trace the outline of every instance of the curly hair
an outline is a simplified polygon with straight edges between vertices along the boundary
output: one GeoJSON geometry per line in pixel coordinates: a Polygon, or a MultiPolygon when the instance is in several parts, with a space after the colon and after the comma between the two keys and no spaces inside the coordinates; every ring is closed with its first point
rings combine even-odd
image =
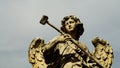
{"type": "Polygon", "coordinates": [[[75,28],[77,32],[77,36],[80,37],[83,33],[84,32],[83,23],[81,23],[80,19],[73,15],[69,15],[71,16],[65,16],[61,22],[62,25],[61,30],[66,33],[67,33],[67,30],[65,28],[65,22],[71,18],[72,19],[76,22],[76,28],[75,28]]]}

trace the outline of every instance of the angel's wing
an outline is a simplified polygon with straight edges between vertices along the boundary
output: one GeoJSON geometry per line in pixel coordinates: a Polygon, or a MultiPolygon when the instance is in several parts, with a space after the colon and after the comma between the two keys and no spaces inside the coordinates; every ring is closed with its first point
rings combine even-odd
{"type": "Polygon", "coordinates": [[[113,61],[114,56],[113,53],[113,49],[112,48],[107,41],[104,40],[99,38],[100,37],[97,37],[93,39],[92,42],[95,48],[93,54],[96,59],[98,59],[99,62],[106,68],[111,68],[111,65],[113,61]]]}
{"type": "Polygon", "coordinates": [[[29,47],[28,54],[28,59],[31,64],[32,64],[33,68],[46,68],[45,59],[44,61],[43,53],[41,51],[41,47],[44,46],[44,40],[37,37],[38,38],[34,38],[31,43],[29,47]]]}

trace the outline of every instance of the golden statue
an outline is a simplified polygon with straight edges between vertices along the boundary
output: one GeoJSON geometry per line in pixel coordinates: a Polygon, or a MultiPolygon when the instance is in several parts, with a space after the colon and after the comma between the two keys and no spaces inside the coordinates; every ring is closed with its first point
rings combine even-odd
{"type": "Polygon", "coordinates": [[[62,25],[61,30],[58,29],[50,23],[49,24],[48,17],[44,15],[39,22],[44,25],[46,23],[51,26],[59,32],[61,33],[61,35],[54,38],[53,39],[46,43],[44,43],[44,40],[38,37],[33,39],[29,47],[28,56],[29,62],[32,64],[33,68],[110,68],[113,60],[113,50],[111,46],[110,46],[108,42],[98,37],[97,37],[92,40],[92,44],[93,44],[95,48],[93,52],[89,52],[89,50],[86,45],[82,42],[79,42],[79,39],[82,34],[83,34],[84,30],[83,23],[81,23],[80,19],[73,15],[67,16],[65,16],[61,22],[62,25]]]}

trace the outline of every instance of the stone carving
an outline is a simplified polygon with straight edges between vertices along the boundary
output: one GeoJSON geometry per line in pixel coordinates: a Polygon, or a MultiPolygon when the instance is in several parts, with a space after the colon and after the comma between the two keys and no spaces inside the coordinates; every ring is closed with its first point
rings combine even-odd
{"type": "Polygon", "coordinates": [[[56,27],[49,23],[48,18],[47,16],[43,16],[43,17],[40,22],[44,25],[46,23],[54,28],[59,32],[61,33],[61,35],[54,38],[46,43],[44,43],[44,40],[38,37],[33,39],[29,47],[28,53],[28,57],[29,61],[32,65],[33,68],[110,68],[113,60],[113,52],[112,48],[107,41],[104,40],[98,37],[97,37],[92,40],[92,44],[93,44],[95,48],[93,52],[89,52],[89,50],[86,45],[82,42],[80,42],[78,41],[81,35],[83,34],[84,30],[83,23],[81,23],[80,19],[74,16],[75,15],[71,15],[63,18],[62,23],[61,21],[62,25],[61,30],[57,29],[56,27]]]}
{"type": "Polygon", "coordinates": [[[102,65],[107,68],[110,68],[113,60],[114,55],[113,57],[113,49],[112,48],[107,41],[104,40],[99,38],[100,37],[97,37],[93,39],[92,42],[95,48],[93,54],[95,58],[97,58],[102,65]]]}
{"type": "Polygon", "coordinates": [[[45,61],[42,51],[41,53],[41,49],[44,45],[44,40],[37,37],[38,38],[34,38],[31,43],[29,47],[28,55],[28,59],[30,63],[31,63],[33,68],[47,68],[47,63],[46,65],[45,61]]]}

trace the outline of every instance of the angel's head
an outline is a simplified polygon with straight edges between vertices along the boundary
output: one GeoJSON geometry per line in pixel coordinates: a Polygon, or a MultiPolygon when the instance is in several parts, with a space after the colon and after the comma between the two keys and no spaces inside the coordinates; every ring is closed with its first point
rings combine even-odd
{"type": "Polygon", "coordinates": [[[66,33],[71,34],[69,33],[78,32],[75,34],[78,34],[78,36],[81,36],[83,33],[84,32],[83,23],[81,23],[80,19],[73,15],[69,15],[71,16],[65,16],[61,22],[62,24],[61,30],[66,33]]]}

